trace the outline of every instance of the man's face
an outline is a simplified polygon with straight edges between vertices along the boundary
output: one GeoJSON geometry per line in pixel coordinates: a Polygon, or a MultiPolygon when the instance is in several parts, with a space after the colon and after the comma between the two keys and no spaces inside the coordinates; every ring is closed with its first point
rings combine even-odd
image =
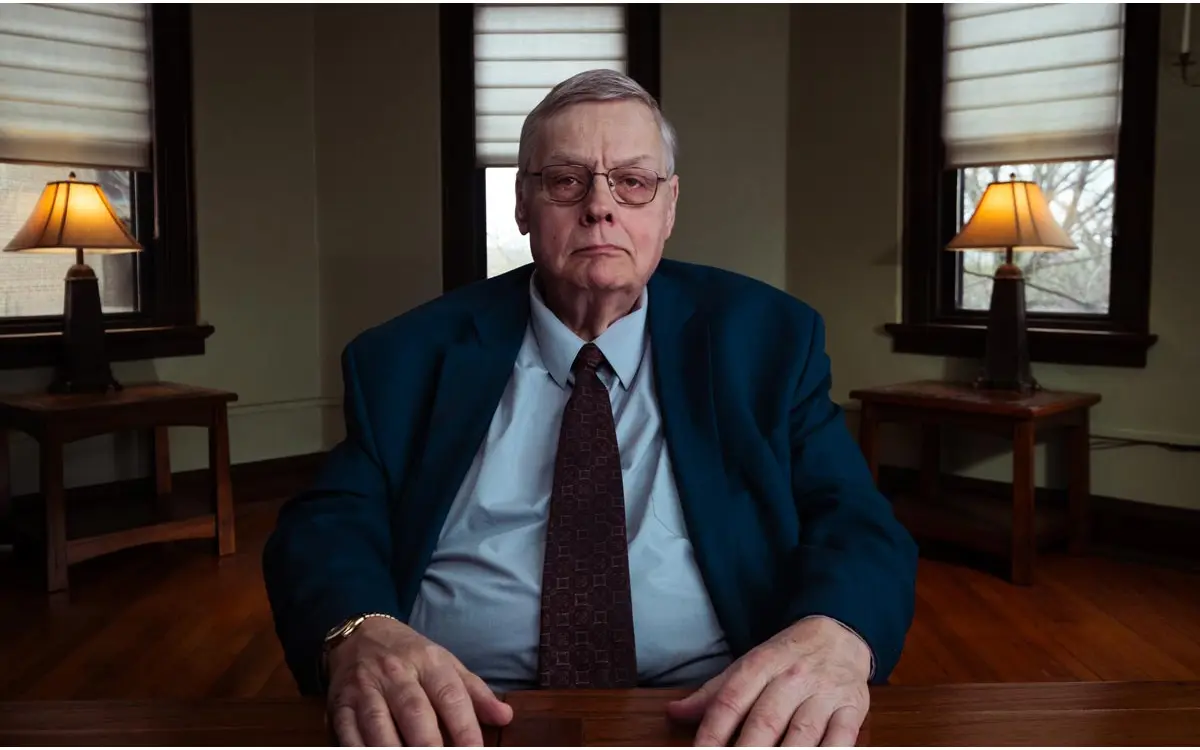
{"type": "Polygon", "coordinates": [[[585,291],[635,291],[645,284],[659,263],[665,242],[673,229],[678,188],[677,175],[661,183],[656,178],[666,176],[666,162],[661,135],[651,110],[639,101],[587,102],[569,106],[543,123],[538,144],[529,162],[528,172],[543,172],[543,178],[527,176],[517,190],[516,218],[521,233],[529,234],[533,258],[542,273],[585,291]],[[619,172],[611,178],[595,177],[586,196],[574,203],[569,202],[583,188],[588,176],[579,167],[602,173],[619,172]],[[644,205],[622,205],[650,198],[644,205]],[[641,169],[622,171],[626,166],[641,169]],[[617,186],[609,189],[610,178],[617,186]]]}

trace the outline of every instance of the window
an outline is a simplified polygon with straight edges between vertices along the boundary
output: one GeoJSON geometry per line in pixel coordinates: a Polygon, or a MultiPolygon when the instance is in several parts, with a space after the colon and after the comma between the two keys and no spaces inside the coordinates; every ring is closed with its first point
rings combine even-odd
{"type": "MultiPolygon", "coordinates": [[[[47,182],[62,179],[73,173],[79,181],[99,182],[120,220],[137,235],[136,224],[132,210],[135,172],[131,170],[76,167],[53,167],[37,164],[0,163],[0,247],[16,234],[32,211],[47,182]]],[[[74,256],[0,253],[0,318],[41,318],[62,315],[64,301],[64,278],[68,269],[74,262],[74,256]]],[[[137,266],[135,254],[91,256],[86,260],[98,277],[102,310],[106,313],[132,313],[138,310],[137,266]]]]}
{"type": "MultiPolygon", "coordinates": [[[[197,324],[195,256],[191,216],[190,31],[187,7],[132,4],[55,6],[0,4],[0,246],[6,244],[24,222],[47,181],[64,179],[73,172],[78,180],[99,182],[118,215],[145,248],[143,253],[85,258],[99,279],[110,357],[115,360],[202,353],[210,327],[197,324]]],[[[55,255],[0,254],[0,359],[5,367],[42,366],[55,361],[64,301],[64,277],[74,258],[55,255]]]]}
{"type": "Polygon", "coordinates": [[[1106,4],[997,5],[951,4],[908,7],[903,323],[886,325],[898,351],[959,356],[982,356],[992,275],[1003,256],[985,252],[947,252],[942,249],[969,217],[988,183],[1013,177],[1039,182],[1057,219],[1079,248],[1061,253],[1019,253],[1016,258],[1025,275],[1031,357],[1041,361],[1142,366],[1155,337],[1148,332],[1149,284],[1159,10],[1154,6],[1106,4]]]}
{"type": "Polygon", "coordinates": [[[514,186],[517,170],[515,166],[484,167],[485,175],[484,191],[486,208],[486,276],[490,278],[529,263],[532,259],[528,237],[520,234],[515,221],[515,195],[514,186]]]}
{"type": "Polygon", "coordinates": [[[443,103],[443,186],[444,288],[449,289],[506,272],[531,261],[528,238],[520,234],[515,223],[515,181],[519,135],[525,117],[557,82],[593,67],[625,71],[657,97],[658,89],[658,10],[656,5],[495,5],[461,6],[446,5],[441,8],[443,103]]]}
{"type": "Polygon", "coordinates": [[[492,277],[532,261],[527,237],[521,235],[514,222],[515,200],[514,187],[520,132],[525,117],[557,82],[588,69],[606,68],[627,72],[624,8],[620,5],[598,6],[515,6],[477,5],[474,20],[474,61],[476,114],[475,143],[476,159],[485,172],[487,276],[492,277]]]}
{"type": "MultiPolygon", "coordinates": [[[[1021,268],[1025,278],[1027,311],[1043,313],[1069,313],[1098,316],[1107,314],[1110,306],[1114,180],[1115,169],[1114,158],[1054,162],[1026,162],[995,166],[964,167],[958,170],[959,194],[957,218],[960,227],[968,221],[989,183],[1011,179],[1032,180],[1042,187],[1056,219],[1076,244],[1077,250],[1065,253],[1038,253],[1016,254],[1014,260],[1021,268]]],[[[990,307],[992,279],[1003,257],[1000,253],[968,251],[962,254],[958,263],[955,308],[964,311],[986,311],[990,307]]]]}

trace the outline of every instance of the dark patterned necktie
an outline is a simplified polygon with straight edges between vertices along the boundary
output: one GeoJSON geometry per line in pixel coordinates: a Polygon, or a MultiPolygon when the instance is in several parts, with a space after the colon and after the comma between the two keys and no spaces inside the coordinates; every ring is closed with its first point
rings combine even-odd
{"type": "Polygon", "coordinates": [[[627,546],[625,509],[620,457],[608,391],[596,373],[605,359],[598,347],[589,343],[582,348],[572,367],[576,379],[563,415],[550,506],[542,584],[539,656],[539,682],[543,688],[615,688],[636,686],[637,673],[627,546]]]}

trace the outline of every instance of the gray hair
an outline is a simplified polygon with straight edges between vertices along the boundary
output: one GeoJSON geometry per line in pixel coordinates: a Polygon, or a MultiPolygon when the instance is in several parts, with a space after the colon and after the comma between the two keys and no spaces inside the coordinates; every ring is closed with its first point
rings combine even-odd
{"type": "Polygon", "coordinates": [[[627,100],[638,100],[650,108],[660,129],[666,160],[666,177],[674,174],[677,151],[677,137],[674,129],[663,114],[656,100],[640,85],[628,76],[613,70],[597,69],[579,73],[557,84],[527,116],[521,131],[518,155],[518,163],[521,173],[528,168],[533,148],[533,143],[543,122],[566,107],[584,102],[627,100]]]}

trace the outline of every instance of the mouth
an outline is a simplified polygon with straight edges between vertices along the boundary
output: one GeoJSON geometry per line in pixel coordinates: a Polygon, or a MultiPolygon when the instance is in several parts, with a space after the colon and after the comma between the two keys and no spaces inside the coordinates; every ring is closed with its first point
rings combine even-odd
{"type": "Polygon", "coordinates": [[[581,247],[575,250],[572,254],[580,254],[591,255],[600,254],[619,253],[624,252],[622,248],[609,244],[597,244],[581,247]]]}

